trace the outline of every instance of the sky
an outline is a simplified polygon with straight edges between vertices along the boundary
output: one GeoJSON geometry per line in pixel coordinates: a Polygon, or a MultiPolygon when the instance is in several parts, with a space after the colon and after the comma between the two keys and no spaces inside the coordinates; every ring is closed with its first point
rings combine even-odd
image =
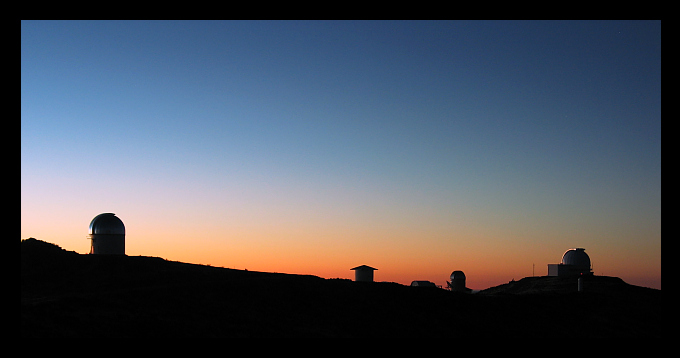
{"type": "Polygon", "coordinates": [[[547,264],[559,263],[565,250],[582,246],[590,256],[595,275],[616,276],[637,285],[661,289],[661,21],[21,21],[21,239],[33,237],[79,253],[89,253],[88,225],[101,212],[114,212],[126,225],[126,255],[158,256],[169,260],[239,269],[353,279],[352,267],[365,264],[377,268],[374,280],[409,284],[414,280],[428,280],[445,287],[452,270],[464,270],[469,288],[482,289],[530,276],[547,276],[547,264]]]}

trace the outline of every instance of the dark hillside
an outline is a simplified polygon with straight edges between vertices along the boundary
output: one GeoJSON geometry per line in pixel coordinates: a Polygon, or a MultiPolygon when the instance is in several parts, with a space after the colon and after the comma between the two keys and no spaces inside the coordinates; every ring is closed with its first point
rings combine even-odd
{"type": "MultiPolygon", "coordinates": [[[[487,295],[496,294],[516,294],[520,295],[533,294],[566,294],[578,291],[578,278],[572,277],[543,276],[539,277],[527,277],[518,281],[514,281],[494,287],[480,291],[479,293],[487,295]]],[[[659,294],[659,290],[631,285],[626,283],[621,279],[617,277],[599,276],[591,275],[582,277],[582,286],[584,292],[603,294],[614,294],[618,295],[626,293],[633,295],[649,295],[653,296],[659,294]]]]}
{"type": "Polygon", "coordinates": [[[363,283],[340,279],[326,279],[310,276],[245,271],[173,262],[151,257],[81,255],[38,240],[24,240],[21,245],[21,334],[23,339],[50,338],[72,338],[82,341],[95,337],[120,338],[196,338],[281,337],[302,338],[317,337],[372,338],[449,339],[454,336],[460,339],[486,337],[521,338],[528,332],[543,332],[547,335],[570,335],[585,329],[591,338],[632,338],[655,341],[661,336],[661,295],[659,290],[627,291],[616,284],[607,292],[541,292],[534,282],[534,292],[511,293],[512,288],[472,295],[451,292],[436,288],[419,288],[390,283],[363,283]]]}

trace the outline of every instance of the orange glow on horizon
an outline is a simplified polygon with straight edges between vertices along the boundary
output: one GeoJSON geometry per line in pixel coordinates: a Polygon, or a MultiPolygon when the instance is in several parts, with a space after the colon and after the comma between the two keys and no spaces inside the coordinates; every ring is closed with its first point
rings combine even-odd
{"type": "MultiPolygon", "coordinates": [[[[466,273],[468,288],[483,289],[532,275],[532,264],[536,276],[547,275],[547,264],[560,262],[562,254],[571,247],[584,246],[593,263],[595,274],[620,277],[630,283],[656,288],[661,288],[660,245],[649,245],[644,251],[635,246],[613,246],[603,240],[582,244],[583,240],[573,240],[567,236],[546,242],[542,235],[508,236],[502,228],[497,229],[449,224],[411,225],[400,224],[375,226],[324,223],[324,225],[297,221],[260,225],[245,220],[226,227],[218,219],[204,220],[202,226],[195,225],[198,219],[175,220],[168,223],[165,218],[150,218],[132,213],[117,214],[126,224],[126,254],[133,256],[154,256],[174,261],[256,271],[314,275],[319,277],[354,279],[354,273],[349,268],[364,264],[376,267],[375,280],[393,282],[407,285],[416,280],[428,280],[444,287],[452,271],[461,270],[466,273]]],[[[65,249],[83,254],[88,253],[87,226],[94,215],[83,213],[77,216],[49,218],[31,227],[34,231],[21,234],[56,244],[65,249]]]]}

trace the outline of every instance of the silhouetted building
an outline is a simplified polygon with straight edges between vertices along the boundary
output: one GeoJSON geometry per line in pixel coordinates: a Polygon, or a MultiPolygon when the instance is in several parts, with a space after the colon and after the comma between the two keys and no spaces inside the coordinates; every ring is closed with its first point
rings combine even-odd
{"type": "Polygon", "coordinates": [[[435,284],[435,283],[428,281],[412,281],[410,285],[410,286],[419,287],[437,287],[435,284]]]}
{"type": "Polygon", "coordinates": [[[472,290],[466,287],[466,277],[463,271],[457,270],[451,273],[450,277],[451,281],[447,281],[447,285],[449,290],[456,292],[463,292],[468,293],[472,290]]]}
{"type": "Polygon", "coordinates": [[[122,221],[112,213],[103,213],[96,216],[90,223],[88,239],[92,240],[90,254],[125,255],[125,227],[122,221]]]}
{"type": "Polygon", "coordinates": [[[570,249],[565,252],[562,258],[562,262],[558,264],[548,264],[548,276],[575,276],[591,274],[591,262],[589,257],[584,248],[573,248],[575,249],[570,249]]]}
{"type": "Polygon", "coordinates": [[[373,271],[378,269],[369,266],[363,265],[359,266],[350,269],[355,271],[355,281],[360,282],[373,282],[374,276],[374,275],[373,271]]]}

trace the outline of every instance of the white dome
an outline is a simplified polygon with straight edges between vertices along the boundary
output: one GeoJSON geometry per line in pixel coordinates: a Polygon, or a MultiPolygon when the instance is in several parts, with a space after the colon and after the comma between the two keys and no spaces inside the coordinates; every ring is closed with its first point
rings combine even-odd
{"type": "Polygon", "coordinates": [[[577,248],[573,249],[570,249],[565,252],[562,259],[562,264],[566,265],[570,265],[586,267],[590,268],[591,263],[589,257],[584,248],[577,248]]]}

